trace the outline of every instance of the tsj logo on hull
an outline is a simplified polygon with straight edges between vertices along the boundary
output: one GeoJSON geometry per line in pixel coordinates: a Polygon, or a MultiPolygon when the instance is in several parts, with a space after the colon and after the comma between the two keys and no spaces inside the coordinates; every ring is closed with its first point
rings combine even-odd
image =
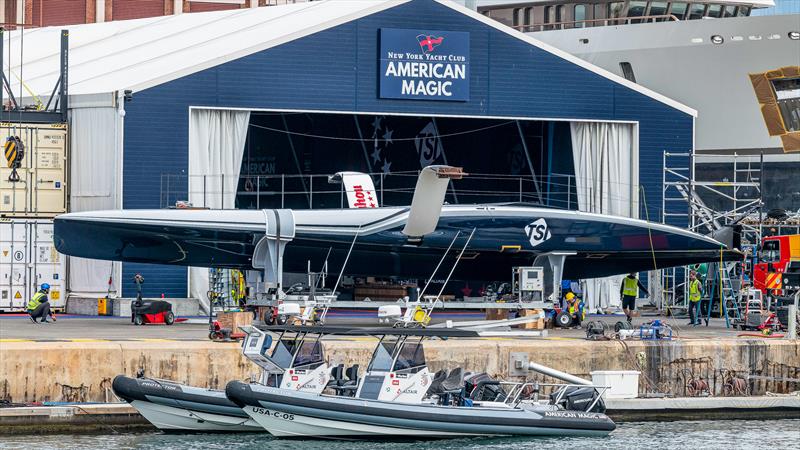
{"type": "Polygon", "coordinates": [[[535,247],[550,239],[551,237],[551,233],[547,224],[544,218],[541,218],[525,226],[525,232],[529,240],[531,247],[535,247]]]}

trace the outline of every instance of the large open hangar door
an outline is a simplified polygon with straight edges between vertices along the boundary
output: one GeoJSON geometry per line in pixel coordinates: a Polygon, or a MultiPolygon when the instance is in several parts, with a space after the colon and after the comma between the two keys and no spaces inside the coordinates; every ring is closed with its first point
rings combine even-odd
{"type": "Polygon", "coordinates": [[[446,164],[463,167],[471,176],[452,185],[446,200],[451,203],[529,202],[569,207],[566,192],[559,192],[559,187],[569,185],[568,176],[572,174],[572,156],[568,123],[527,120],[292,112],[254,112],[250,116],[247,138],[243,153],[236,205],[240,208],[339,208],[343,200],[338,186],[327,183],[326,176],[311,177],[343,171],[358,171],[372,174],[383,205],[409,205],[418,170],[432,164],[446,164]],[[548,186],[556,187],[548,193],[548,186]]]}
{"type": "MultiPolygon", "coordinates": [[[[357,171],[372,174],[381,206],[410,205],[418,170],[430,164],[447,164],[462,167],[471,175],[452,184],[445,201],[453,204],[523,202],[558,208],[636,217],[639,211],[638,172],[638,126],[634,123],[612,122],[574,122],[550,120],[278,111],[193,109],[190,145],[189,198],[196,206],[248,209],[284,208],[305,209],[339,208],[348,206],[340,185],[329,183],[327,176],[341,171],[357,171]],[[199,143],[208,150],[211,163],[200,167],[192,162],[199,143]]],[[[597,293],[597,306],[618,302],[613,279],[594,283],[588,289],[597,293]]],[[[201,269],[192,269],[191,292],[203,292],[207,285],[201,269]]],[[[326,258],[324,252],[313,257],[315,266],[326,258]]],[[[330,267],[340,267],[335,260],[330,267]]],[[[460,290],[461,285],[449,289],[460,290]]]]}

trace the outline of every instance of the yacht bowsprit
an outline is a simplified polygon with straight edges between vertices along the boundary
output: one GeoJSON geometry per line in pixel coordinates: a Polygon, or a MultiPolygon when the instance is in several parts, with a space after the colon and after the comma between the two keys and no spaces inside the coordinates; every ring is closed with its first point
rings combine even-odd
{"type": "Polygon", "coordinates": [[[344,334],[363,334],[381,337],[366,373],[351,396],[335,396],[304,392],[291,392],[271,387],[234,381],[226,386],[226,396],[241,407],[249,416],[275,436],[288,437],[292,436],[358,438],[387,437],[400,438],[505,435],[605,436],[616,428],[614,422],[602,413],[604,407],[597,387],[572,384],[550,385],[535,383],[510,383],[493,380],[484,374],[466,375],[462,368],[453,369],[448,376],[443,370],[434,375],[428,372],[422,342],[427,337],[478,337],[478,332],[457,329],[386,328],[354,330],[344,334]],[[546,386],[554,388],[540,400],[539,396],[546,386]]]}

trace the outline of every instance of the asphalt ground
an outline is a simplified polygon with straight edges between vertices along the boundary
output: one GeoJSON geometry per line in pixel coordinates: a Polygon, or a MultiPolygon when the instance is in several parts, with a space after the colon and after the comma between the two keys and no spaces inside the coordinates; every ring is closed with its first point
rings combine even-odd
{"type": "MultiPolygon", "coordinates": [[[[14,341],[63,341],[67,342],[98,341],[207,340],[208,330],[207,317],[193,317],[184,322],[177,322],[170,326],[159,324],[136,326],[127,318],[91,316],[58,315],[55,323],[33,324],[26,314],[0,314],[0,343],[14,341]]],[[[709,326],[693,327],[687,324],[689,319],[659,318],[673,328],[673,337],[677,339],[689,339],[734,338],[743,332],[732,328],[726,329],[724,319],[711,319],[709,326]]],[[[375,311],[330,311],[326,323],[333,326],[379,326],[375,311]]],[[[449,319],[454,322],[482,320],[485,315],[481,312],[444,312],[433,313],[433,323],[439,323],[449,319]]],[[[586,334],[585,329],[556,329],[548,329],[548,339],[584,339],[586,334]]],[[[591,321],[599,320],[607,324],[612,332],[615,323],[624,319],[624,315],[593,315],[586,318],[585,324],[591,321]]],[[[658,317],[637,317],[633,323],[635,327],[658,317]]]]}

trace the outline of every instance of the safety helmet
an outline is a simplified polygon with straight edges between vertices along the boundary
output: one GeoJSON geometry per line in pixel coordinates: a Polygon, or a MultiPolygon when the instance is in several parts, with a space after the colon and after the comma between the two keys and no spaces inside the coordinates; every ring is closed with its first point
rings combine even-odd
{"type": "Polygon", "coordinates": [[[50,285],[47,283],[43,283],[41,286],[41,290],[48,290],[50,289],[50,285]]]}
{"type": "Polygon", "coordinates": [[[575,294],[571,292],[568,292],[565,297],[567,300],[571,300],[575,298],[575,294]]]}

